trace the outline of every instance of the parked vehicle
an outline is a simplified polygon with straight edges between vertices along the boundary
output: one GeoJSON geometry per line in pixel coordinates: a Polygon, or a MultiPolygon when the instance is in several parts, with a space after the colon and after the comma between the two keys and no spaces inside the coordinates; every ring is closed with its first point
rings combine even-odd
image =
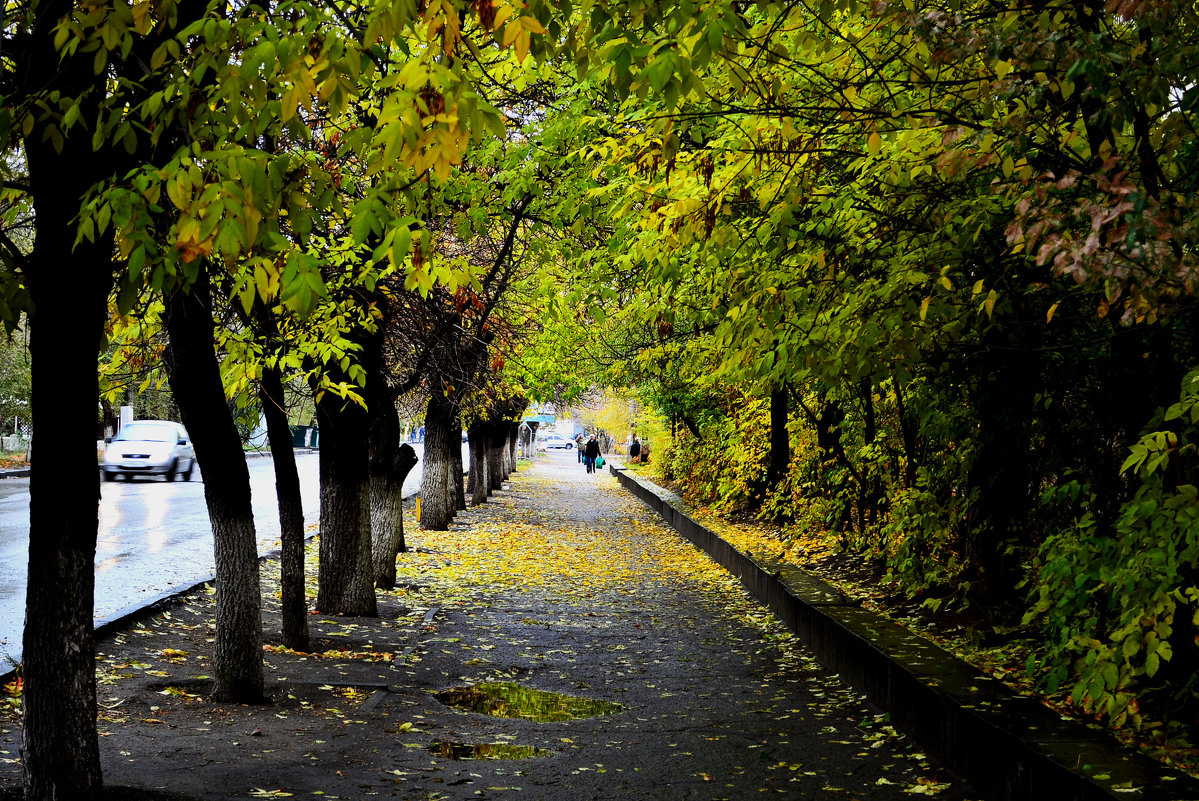
{"type": "Polygon", "coordinates": [[[111,481],[123,474],[127,479],[135,475],[164,475],[167,481],[174,481],[178,475],[186,481],[190,481],[195,465],[194,451],[186,430],[179,423],[157,420],[137,420],[129,423],[122,428],[108,446],[100,462],[100,467],[105,481],[111,481]]]}
{"type": "Polygon", "coordinates": [[[575,444],[572,440],[565,438],[558,434],[549,434],[543,437],[539,437],[538,440],[545,449],[565,449],[569,450],[573,448],[575,444]]]}

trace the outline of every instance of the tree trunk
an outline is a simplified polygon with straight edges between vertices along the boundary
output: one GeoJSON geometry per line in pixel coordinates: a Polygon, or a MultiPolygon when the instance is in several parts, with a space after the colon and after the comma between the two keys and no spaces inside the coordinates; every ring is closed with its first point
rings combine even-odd
{"type": "Polygon", "coordinates": [[[266,367],[263,372],[260,385],[260,393],[274,468],[281,537],[281,630],[283,645],[294,650],[308,651],[309,637],[304,565],[304,519],[300,483],[285,405],[283,385],[277,369],[266,367]]]}
{"type": "Polygon", "coordinates": [[[402,515],[403,485],[410,471],[419,462],[411,445],[400,443],[401,432],[396,408],[380,377],[370,376],[368,380],[371,390],[369,396],[371,427],[369,456],[372,553],[375,586],[382,589],[394,589],[396,580],[396,559],[399,553],[406,551],[402,515]]]}
{"type": "MultiPolygon", "coordinates": [[[[354,401],[342,398],[331,392],[325,392],[317,402],[317,413],[320,430],[320,485],[321,499],[317,610],[327,614],[373,617],[378,615],[374,586],[375,577],[372,552],[369,453],[369,416],[367,410],[354,401]]],[[[346,375],[333,375],[335,381],[346,380],[346,375]]]]}
{"type": "Polygon", "coordinates": [[[511,468],[510,472],[517,472],[517,446],[519,434],[519,423],[512,423],[509,425],[508,440],[508,450],[511,468]]]}
{"type": "Polygon", "coordinates": [[[447,530],[453,516],[454,506],[449,479],[451,454],[449,438],[453,411],[450,401],[435,392],[428,404],[425,425],[425,445],[421,492],[421,505],[420,526],[426,530],[447,530]]]}
{"type": "Polygon", "coordinates": [[[165,299],[165,319],[170,341],[163,357],[172,390],[204,476],[204,493],[214,537],[216,569],[216,620],[213,662],[214,698],[223,701],[253,703],[262,702],[264,685],[262,649],[261,597],[258,556],[250,492],[249,473],[239,434],[227,404],[216,353],[208,274],[202,269],[188,292],[178,288],[165,299]]]}
{"type": "MultiPolygon", "coordinates": [[[[95,459],[95,429],[99,391],[96,362],[113,274],[111,239],[99,236],[94,244],[82,239],[76,248],[74,223],[82,197],[94,179],[96,158],[86,134],[69,137],[60,153],[42,138],[44,126],[39,122],[25,143],[33,196],[36,237],[34,250],[25,267],[34,310],[30,315],[32,371],[32,412],[39,453],[30,481],[29,554],[25,625],[23,638],[24,734],[22,753],[26,800],[75,799],[91,801],[101,794],[102,776],[96,729],[97,712],[93,623],[95,553],[98,522],[99,477],[95,459]]],[[[40,82],[53,79],[91,81],[90,62],[81,75],[79,59],[61,60],[51,44],[52,30],[70,4],[41,7],[31,46],[37,47],[31,72],[40,82]]],[[[94,120],[95,105],[88,103],[84,115],[94,120]]]]}
{"type": "Polygon", "coordinates": [[[464,465],[463,465],[461,444],[462,430],[460,422],[455,420],[450,429],[450,473],[449,477],[451,488],[454,498],[454,505],[455,511],[467,509],[463,483],[464,465]]]}
{"type": "Polygon", "coordinates": [[[490,493],[490,486],[487,474],[487,440],[484,429],[480,425],[476,424],[470,427],[468,433],[470,461],[471,495],[471,506],[477,506],[483,504],[490,493]]]}
{"type": "Polygon", "coordinates": [[[489,492],[500,490],[507,475],[505,468],[504,448],[506,435],[506,427],[501,423],[488,423],[486,426],[488,445],[486,453],[489,485],[489,492]]]}

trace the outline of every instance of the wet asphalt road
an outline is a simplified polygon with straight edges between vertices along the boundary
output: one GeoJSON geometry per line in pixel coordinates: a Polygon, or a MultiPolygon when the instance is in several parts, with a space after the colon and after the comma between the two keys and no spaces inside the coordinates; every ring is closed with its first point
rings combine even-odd
{"type": "MultiPolygon", "coordinates": [[[[149,604],[212,575],[215,570],[211,531],[204,499],[202,474],[198,469],[191,482],[147,478],[102,484],[96,559],[95,619],[98,624],[149,604]]],[[[11,478],[0,481],[0,674],[20,661],[28,558],[29,478],[11,478]]],[[[272,460],[268,457],[248,458],[260,554],[279,548],[279,532],[272,460]]],[[[306,524],[313,527],[319,520],[319,461],[317,453],[297,453],[306,524]]],[[[420,462],[405,482],[405,495],[419,489],[422,468],[420,462]]],[[[423,446],[416,444],[417,456],[423,456],[423,446]]]]}

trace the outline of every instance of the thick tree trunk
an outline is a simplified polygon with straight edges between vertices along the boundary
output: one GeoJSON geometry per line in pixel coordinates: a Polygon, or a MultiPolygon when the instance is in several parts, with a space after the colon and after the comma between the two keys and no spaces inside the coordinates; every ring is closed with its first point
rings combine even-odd
{"type": "Polygon", "coordinates": [[[507,477],[505,469],[505,449],[506,427],[501,423],[488,423],[486,427],[487,435],[487,468],[489,484],[489,491],[501,490],[503,482],[507,477]]]}
{"type": "Polygon", "coordinates": [[[411,470],[419,461],[413,448],[407,444],[403,444],[392,454],[387,466],[381,466],[378,473],[372,467],[371,486],[372,529],[372,553],[375,569],[375,582],[377,587],[384,589],[394,589],[396,580],[396,561],[398,554],[407,551],[403,522],[403,500],[402,487],[411,470]]]}
{"type": "Polygon", "coordinates": [[[446,530],[453,517],[454,505],[449,479],[451,454],[449,439],[453,409],[448,400],[435,392],[428,404],[425,423],[425,445],[421,492],[421,505],[420,526],[426,530],[446,530]]]}
{"type": "Polygon", "coordinates": [[[519,435],[519,423],[512,423],[509,425],[508,440],[508,449],[511,469],[510,472],[517,472],[517,447],[519,435]]]}
{"type": "MultiPolygon", "coordinates": [[[[96,177],[90,168],[98,160],[84,134],[82,143],[69,138],[61,153],[42,140],[43,126],[39,124],[25,143],[35,210],[36,244],[26,266],[28,284],[36,311],[31,315],[32,410],[38,453],[30,483],[29,552],[22,676],[24,683],[24,740],[22,752],[26,800],[75,799],[90,801],[100,796],[102,779],[96,727],[95,651],[93,629],[94,565],[98,519],[99,478],[95,457],[95,430],[99,392],[96,361],[113,273],[111,240],[101,237],[94,245],[83,239],[76,248],[74,225],[82,196],[96,177]]],[[[37,80],[91,78],[90,66],[82,77],[74,60],[61,62],[50,44],[51,29],[70,6],[39,8],[41,65],[37,80]]]]}
{"type": "MultiPolygon", "coordinates": [[[[326,391],[317,403],[317,413],[320,430],[320,475],[321,499],[317,610],[327,614],[372,617],[378,614],[374,585],[375,578],[372,549],[369,465],[369,414],[360,404],[326,391]]],[[[339,375],[334,380],[347,378],[339,375]]]]}
{"type": "Polygon", "coordinates": [[[468,432],[470,459],[471,493],[471,506],[477,506],[483,504],[490,493],[490,484],[488,479],[487,460],[487,438],[483,426],[476,424],[471,426],[468,432]]]}
{"type": "Polygon", "coordinates": [[[464,469],[461,444],[462,430],[460,422],[456,420],[451,426],[450,435],[450,473],[449,478],[454,500],[455,511],[467,509],[465,494],[463,486],[463,479],[464,469]]]}
{"type": "Polygon", "coordinates": [[[369,456],[372,553],[375,586],[384,589],[394,589],[396,580],[396,559],[399,553],[406,551],[402,515],[403,485],[410,471],[419,462],[411,445],[400,443],[401,433],[397,411],[381,380],[368,376],[371,389],[369,396],[371,427],[369,456]]]}
{"type": "Polygon", "coordinates": [[[259,568],[248,471],[240,436],[226,402],[216,352],[208,275],[202,268],[195,284],[186,292],[177,288],[165,301],[165,316],[169,339],[164,358],[172,391],[188,430],[204,477],[204,492],[214,536],[217,605],[213,662],[214,696],[217,700],[247,703],[262,702],[264,689],[259,568]]]}
{"type": "Polygon", "coordinates": [[[299,651],[308,651],[309,637],[304,565],[304,520],[300,483],[285,405],[284,392],[279,372],[275,369],[265,367],[260,385],[260,392],[276,480],[276,493],[281,536],[281,633],[284,646],[299,651]]]}

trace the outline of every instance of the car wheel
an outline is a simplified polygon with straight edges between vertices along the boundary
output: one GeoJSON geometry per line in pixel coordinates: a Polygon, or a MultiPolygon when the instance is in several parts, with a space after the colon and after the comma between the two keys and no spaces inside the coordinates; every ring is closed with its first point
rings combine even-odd
{"type": "Polygon", "coordinates": [[[112,472],[106,471],[102,471],[102,478],[104,482],[110,482],[114,481],[118,474],[112,472]]]}
{"type": "Polygon", "coordinates": [[[183,472],[182,476],[184,481],[191,481],[193,472],[195,465],[195,460],[193,459],[189,464],[187,470],[183,472]]]}
{"type": "Polygon", "coordinates": [[[176,459],[169,467],[165,475],[166,480],[169,482],[175,481],[177,474],[176,472],[178,464],[176,459]]]}
{"type": "Polygon", "coordinates": [[[569,450],[573,449],[573,445],[569,443],[565,446],[567,450],[569,450]]]}

